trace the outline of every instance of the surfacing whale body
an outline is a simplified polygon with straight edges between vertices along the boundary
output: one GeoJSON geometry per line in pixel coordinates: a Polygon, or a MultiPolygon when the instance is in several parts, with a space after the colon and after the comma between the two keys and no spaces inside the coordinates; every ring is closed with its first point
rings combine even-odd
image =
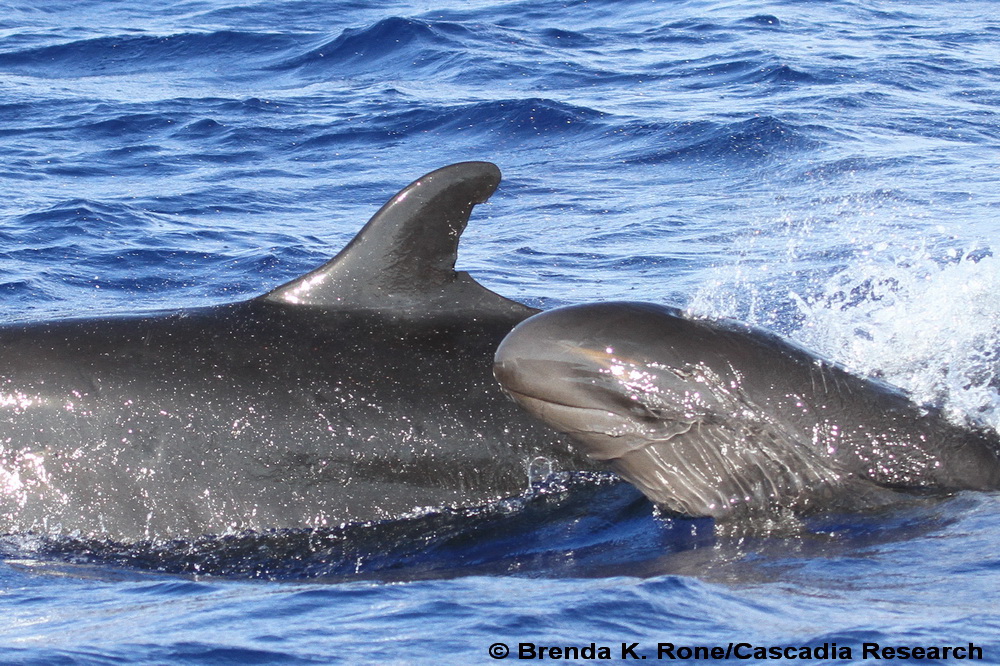
{"type": "Polygon", "coordinates": [[[138,316],[65,320],[0,327],[0,533],[56,533],[124,542],[276,528],[304,528],[397,517],[427,507],[479,504],[521,492],[527,485],[527,463],[538,455],[570,468],[589,467],[585,460],[552,446],[553,434],[507,400],[493,381],[490,364],[497,344],[513,326],[536,311],[491,292],[454,268],[458,242],[474,204],[487,200],[501,178],[495,165],[472,162],[445,167],[415,181],[386,203],[341,253],[323,267],[253,300],[220,306],[138,316]]]}
{"type": "Polygon", "coordinates": [[[811,512],[874,507],[900,500],[900,492],[933,493],[1000,488],[1000,440],[995,432],[957,426],[932,409],[917,406],[900,391],[885,384],[855,376],[778,337],[738,323],[692,319],[671,308],[642,303],[603,303],[568,307],[538,314],[516,326],[498,348],[493,372],[503,388],[516,402],[557,430],[569,434],[591,458],[604,461],[666,511],[693,517],[714,517],[718,523],[789,520],[811,512]]]}

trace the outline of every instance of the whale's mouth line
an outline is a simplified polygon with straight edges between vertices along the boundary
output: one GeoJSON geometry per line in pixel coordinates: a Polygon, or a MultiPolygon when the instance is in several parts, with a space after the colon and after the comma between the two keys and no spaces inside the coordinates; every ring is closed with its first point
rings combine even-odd
{"type": "Polygon", "coordinates": [[[518,390],[502,387],[502,390],[512,398],[516,400],[521,400],[529,402],[543,403],[543,404],[566,409],[593,412],[605,412],[613,414],[613,410],[596,407],[589,407],[562,402],[548,398],[542,397],[518,390]]]}
{"type": "MultiPolygon", "coordinates": [[[[599,435],[605,437],[617,438],[616,428],[610,425],[597,425],[613,419],[619,421],[629,418],[606,407],[590,407],[575,405],[538,397],[520,391],[502,388],[507,394],[535,416],[556,430],[571,435],[599,435]],[[585,427],[585,423],[591,423],[595,427],[585,427]]],[[[604,460],[614,456],[602,455],[598,450],[588,450],[586,454],[593,459],[604,460]]]]}

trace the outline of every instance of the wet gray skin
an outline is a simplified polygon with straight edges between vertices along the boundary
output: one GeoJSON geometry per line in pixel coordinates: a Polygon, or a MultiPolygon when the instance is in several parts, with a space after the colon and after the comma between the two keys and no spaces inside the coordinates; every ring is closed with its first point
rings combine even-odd
{"type": "Polygon", "coordinates": [[[333,526],[343,522],[393,519],[431,507],[476,505],[521,492],[528,486],[528,466],[541,454],[557,469],[588,467],[588,461],[555,444],[553,433],[506,399],[491,376],[492,356],[506,332],[536,311],[495,294],[454,269],[458,243],[474,205],[485,201],[499,184],[500,172],[493,164],[474,162],[446,167],[422,177],[393,197],[331,262],[260,297],[229,305],[132,316],[74,319],[0,326],[0,533],[54,533],[127,541],[189,537],[234,531],[333,526]]]}
{"type": "Polygon", "coordinates": [[[621,302],[580,305],[541,313],[519,324],[502,342],[495,356],[494,374],[506,393],[529,412],[560,432],[567,433],[589,457],[606,462],[664,510],[690,517],[713,517],[722,522],[740,517],[794,516],[822,510],[850,510],[878,506],[904,498],[903,493],[945,493],[966,489],[1000,488],[1000,443],[995,432],[953,425],[940,412],[915,405],[904,393],[885,384],[855,376],[780,338],[738,323],[687,318],[677,309],[650,304],[621,302]]]}

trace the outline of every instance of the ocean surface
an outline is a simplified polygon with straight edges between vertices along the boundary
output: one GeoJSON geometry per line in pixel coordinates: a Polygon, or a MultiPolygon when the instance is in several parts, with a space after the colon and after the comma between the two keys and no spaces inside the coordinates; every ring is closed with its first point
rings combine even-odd
{"type": "MultiPolygon", "coordinates": [[[[943,406],[953,418],[1000,428],[1000,265],[991,248],[1000,244],[1000,15],[994,2],[539,0],[370,3],[348,0],[130,2],[126,0],[0,0],[0,319],[7,322],[197,306],[246,299],[308,271],[335,254],[391,194],[429,170],[463,160],[495,161],[506,177],[491,201],[476,208],[460,249],[460,266],[495,291],[541,308],[618,298],[678,305],[702,315],[739,318],[785,335],[854,370],[904,387],[919,401],[943,406]]],[[[617,660],[624,644],[654,662],[658,645],[827,647],[805,663],[875,663],[861,646],[980,646],[986,663],[1000,663],[1000,495],[976,492],[879,514],[820,516],[799,536],[720,537],[707,521],[662,518],[630,487],[602,474],[526,478],[524,494],[493,505],[323,533],[227,537],[122,550],[103,543],[20,535],[0,537],[0,664],[220,664],[493,663],[491,644],[520,645],[608,648],[617,660]]]]}

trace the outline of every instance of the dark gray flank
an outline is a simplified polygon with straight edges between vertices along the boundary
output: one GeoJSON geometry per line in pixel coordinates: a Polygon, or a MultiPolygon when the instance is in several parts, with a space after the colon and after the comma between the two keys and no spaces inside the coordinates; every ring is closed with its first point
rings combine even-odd
{"type": "Polygon", "coordinates": [[[488,163],[461,163],[432,172],[401,191],[376,214],[345,249],[326,265],[261,297],[228,305],[137,316],[77,319],[0,327],[0,532],[61,533],[129,541],[253,529],[314,527],[397,517],[429,507],[478,504],[520,492],[527,486],[529,461],[542,454],[559,466],[588,466],[553,443],[553,435],[503,396],[490,374],[494,349],[512,327],[536,311],[489,291],[454,268],[458,243],[474,204],[484,202],[499,184],[500,170],[488,163]]]}

